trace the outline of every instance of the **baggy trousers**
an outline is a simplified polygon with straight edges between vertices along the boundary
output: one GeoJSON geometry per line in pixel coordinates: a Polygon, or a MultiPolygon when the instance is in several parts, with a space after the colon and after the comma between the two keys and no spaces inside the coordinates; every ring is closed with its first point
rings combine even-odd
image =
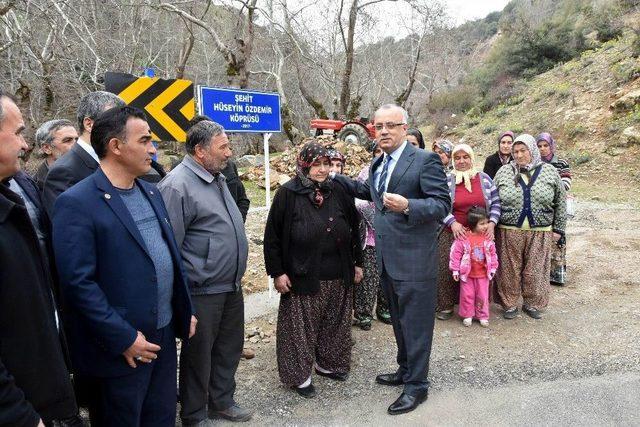
{"type": "Polygon", "coordinates": [[[496,248],[500,264],[497,271],[498,291],[504,310],[516,308],[522,295],[524,306],[540,310],[546,308],[549,302],[550,286],[549,282],[551,261],[550,260],[553,241],[552,231],[529,231],[498,228],[496,235],[496,248]]]}
{"type": "Polygon", "coordinates": [[[411,395],[427,390],[429,386],[428,377],[429,362],[432,344],[437,293],[436,286],[436,278],[422,282],[397,281],[392,279],[384,269],[380,279],[389,305],[394,333],[398,349],[397,356],[398,369],[396,373],[402,376],[404,384],[404,392],[411,395]]]}
{"type": "Polygon", "coordinates": [[[234,394],[236,386],[235,375],[244,345],[244,307],[242,291],[239,291],[208,295],[193,295],[192,300],[198,321],[195,335],[187,342],[183,343],[180,360],[180,379],[181,417],[183,424],[194,424],[207,418],[211,411],[227,409],[234,404],[234,394]]]}
{"type": "Polygon", "coordinates": [[[311,295],[302,295],[291,292],[281,295],[278,316],[276,349],[278,369],[281,381],[287,386],[299,386],[311,376],[314,362],[324,369],[332,372],[346,373],[350,371],[351,350],[353,345],[351,334],[352,289],[340,280],[320,281],[320,291],[311,295]]]}

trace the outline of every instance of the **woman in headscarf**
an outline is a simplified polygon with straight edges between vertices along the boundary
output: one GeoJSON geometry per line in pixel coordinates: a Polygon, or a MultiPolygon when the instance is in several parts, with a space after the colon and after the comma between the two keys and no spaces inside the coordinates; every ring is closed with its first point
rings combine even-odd
{"type": "MultiPolygon", "coordinates": [[[[569,165],[566,160],[558,158],[556,154],[556,150],[557,146],[556,142],[549,133],[545,132],[539,135],[537,139],[537,143],[542,159],[545,163],[549,163],[555,167],[559,174],[564,187],[567,192],[570,190],[572,181],[571,173],[569,165]]],[[[555,285],[562,286],[566,283],[566,236],[557,242],[553,249],[551,257],[551,265],[550,282],[555,285]]]]}
{"type": "Polygon", "coordinates": [[[297,159],[297,176],[283,185],[275,195],[267,221],[264,238],[264,254],[267,273],[274,279],[276,289],[281,295],[278,317],[276,345],[278,368],[281,381],[306,398],[315,396],[315,389],[311,380],[313,369],[319,375],[340,381],[346,380],[350,369],[351,337],[352,287],[362,279],[362,255],[358,230],[359,217],[352,198],[347,195],[340,185],[335,185],[329,177],[330,160],[326,148],[312,140],[303,147],[297,159]]]}
{"type": "Polygon", "coordinates": [[[331,165],[330,166],[330,172],[334,172],[338,174],[343,174],[344,168],[346,161],[345,156],[340,152],[333,148],[327,150],[331,165]]]}
{"type": "Polygon", "coordinates": [[[550,258],[553,244],[564,236],[566,221],[566,201],[565,188],[558,173],[552,165],[543,162],[534,137],[524,133],[516,138],[512,147],[513,160],[498,171],[494,180],[499,192],[502,208],[496,236],[496,243],[500,264],[497,274],[497,290],[503,306],[505,319],[512,319],[517,316],[519,299],[523,299],[522,310],[534,319],[540,319],[542,310],[548,305],[550,288],[550,258]]]}
{"type": "Polygon", "coordinates": [[[453,315],[454,305],[459,301],[459,283],[453,280],[449,267],[449,253],[454,240],[465,237],[469,231],[467,220],[467,213],[472,206],[484,207],[489,214],[490,223],[486,233],[488,238],[494,239],[494,230],[501,214],[501,206],[497,189],[489,176],[475,168],[475,157],[472,148],[466,144],[458,144],[452,149],[453,171],[447,175],[450,195],[452,202],[452,211],[444,220],[444,225],[439,237],[439,260],[437,285],[438,289],[437,318],[441,320],[449,320],[453,315]]]}
{"type": "Polygon", "coordinates": [[[432,146],[432,151],[439,155],[444,167],[445,173],[447,173],[451,171],[453,167],[451,163],[451,155],[453,147],[453,143],[446,139],[442,139],[434,142],[432,146]]]}
{"type": "Polygon", "coordinates": [[[408,128],[406,134],[406,140],[411,144],[415,146],[416,148],[425,149],[425,145],[423,136],[419,129],[415,128],[408,128]]]}
{"type": "MultiPolygon", "coordinates": [[[[356,199],[356,207],[361,216],[360,231],[361,245],[363,249],[363,280],[358,286],[354,287],[354,312],[355,324],[363,330],[370,330],[372,325],[374,304],[376,307],[376,316],[382,323],[391,324],[391,318],[387,302],[380,284],[380,278],[376,262],[375,239],[375,230],[373,224],[375,209],[374,203],[366,200],[356,199]]],[[[357,180],[363,182],[368,179],[370,166],[367,164],[358,175],[357,180]]],[[[377,145],[374,141],[372,148],[374,158],[382,154],[382,150],[377,150],[377,145]]]]}
{"type": "Polygon", "coordinates": [[[498,151],[486,158],[483,171],[493,179],[498,170],[504,165],[509,163],[512,159],[511,154],[511,148],[515,137],[514,133],[510,131],[506,131],[501,134],[498,139],[498,151]]]}

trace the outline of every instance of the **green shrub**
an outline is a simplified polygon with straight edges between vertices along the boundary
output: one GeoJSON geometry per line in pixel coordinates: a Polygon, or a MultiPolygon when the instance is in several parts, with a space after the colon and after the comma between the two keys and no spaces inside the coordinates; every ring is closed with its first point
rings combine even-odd
{"type": "Polygon", "coordinates": [[[636,58],[640,57],[640,30],[635,30],[635,36],[631,46],[632,52],[632,57],[636,58]]]}
{"type": "Polygon", "coordinates": [[[569,124],[565,125],[565,132],[569,139],[575,139],[576,137],[584,135],[588,133],[588,128],[587,128],[583,125],[579,123],[574,123],[576,124],[569,124]]]}
{"type": "Polygon", "coordinates": [[[427,106],[429,112],[433,113],[446,111],[459,114],[470,110],[474,105],[477,99],[477,95],[474,89],[467,85],[463,85],[444,92],[435,94],[431,99],[427,106]]]}
{"type": "Polygon", "coordinates": [[[481,133],[484,135],[490,134],[495,132],[498,130],[498,126],[495,124],[488,124],[481,129],[481,133]]]}
{"type": "Polygon", "coordinates": [[[592,160],[592,158],[591,154],[585,151],[579,151],[581,152],[573,153],[573,154],[571,163],[576,166],[587,163],[592,160]]]}
{"type": "Polygon", "coordinates": [[[610,10],[604,10],[596,14],[594,20],[594,25],[597,32],[597,40],[603,43],[621,37],[623,33],[623,26],[618,13],[610,10]]]}
{"type": "Polygon", "coordinates": [[[500,118],[505,116],[508,115],[509,112],[507,108],[499,108],[495,113],[496,117],[500,118]]]}

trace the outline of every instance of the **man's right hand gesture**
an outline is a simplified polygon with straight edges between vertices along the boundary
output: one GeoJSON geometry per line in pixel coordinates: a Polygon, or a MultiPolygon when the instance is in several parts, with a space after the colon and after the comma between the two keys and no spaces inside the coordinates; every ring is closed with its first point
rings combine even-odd
{"type": "Polygon", "coordinates": [[[162,348],[155,344],[148,342],[143,334],[138,330],[136,339],[134,342],[123,354],[128,364],[133,368],[137,368],[136,361],[145,363],[149,363],[157,358],[156,352],[162,348]]]}

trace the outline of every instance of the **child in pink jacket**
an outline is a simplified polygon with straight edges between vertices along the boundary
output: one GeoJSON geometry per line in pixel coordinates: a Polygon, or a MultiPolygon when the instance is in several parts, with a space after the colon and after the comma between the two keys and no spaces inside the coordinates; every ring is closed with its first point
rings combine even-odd
{"type": "Polygon", "coordinates": [[[463,239],[456,239],[451,247],[449,268],[452,272],[455,281],[460,281],[459,315],[463,318],[463,326],[471,326],[474,317],[480,321],[481,326],[485,327],[489,326],[489,283],[498,268],[498,261],[494,241],[486,236],[489,225],[489,217],[485,209],[481,207],[474,206],[467,212],[467,219],[470,230],[463,239]]]}

